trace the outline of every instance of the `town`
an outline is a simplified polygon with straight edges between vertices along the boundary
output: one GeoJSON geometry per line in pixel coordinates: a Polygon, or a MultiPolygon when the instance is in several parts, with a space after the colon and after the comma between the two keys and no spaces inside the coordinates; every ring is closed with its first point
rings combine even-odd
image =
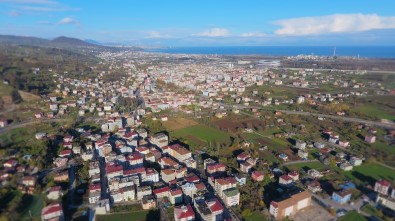
{"type": "MultiPolygon", "coordinates": [[[[285,67],[283,63],[304,60],[304,56],[269,59],[257,56],[175,55],[125,50],[116,52],[104,51],[98,54],[101,63],[91,67],[91,75],[73,74],[51,68],[29,67],[38,75],[44,73],[50,75],[55,88],[49,94],[40,96],[21,94],[22,103],[10,107],[21,111],[16,119],[15,110],[1,112],[0,130],[2,146],[1,197],[8,202],[1,202],[2,218],[10,221],[15,211],[21,214],[18,220],[161,220],[165,221],[206,220],[392,220],[395,213],[395,174],[394,159],[395,127],[393,111],[393,82],[377,79],[367,70],[348,70],[321,68],[305,68],[285,67]]],[[[3,87],[9,87],[10,81],[3,79],[3,87]]]]}

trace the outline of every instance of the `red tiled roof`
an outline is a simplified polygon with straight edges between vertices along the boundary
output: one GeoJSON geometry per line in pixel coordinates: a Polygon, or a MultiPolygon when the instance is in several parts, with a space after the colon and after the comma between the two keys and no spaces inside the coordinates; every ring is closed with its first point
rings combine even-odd
{"type": "Polygon", "coordinates": [[[153,192],[155,195],[166,192],[170,191],[170,188],[167,186],[153,190],[153,192]]]}
{"type": "Polygon", "coordinates": [[[391,184],[389,181],[385,180],[379,180],[381,181],[377,181],[377,183],[383,186],[389,187],[391,184]]]}
{"type": "Polygon", "coordinates": [[[187,206],[175,207],[174,212],[177,218],[180,219],[186,219],[190,217],[195,217],[195,214],[190,204],[185,205],[187,206]]]}
{"type": "Polygon", "coordinates": [[[220,202],[219,203],[218,199],[213,200],[215,201],[213,205],[212,203],[210,206],[210,210],[213,212],[217,212],[223,210],[224,208],[220,202]]]}
{"type": "Polygon", "coordinates": [[[62,211],[62,205],[58,203],[56,204],[51,204],[46,207],[45,206],[42,210],[42,215],[47,215],[52,213],[56,213],[57,212],[62,211]]]}

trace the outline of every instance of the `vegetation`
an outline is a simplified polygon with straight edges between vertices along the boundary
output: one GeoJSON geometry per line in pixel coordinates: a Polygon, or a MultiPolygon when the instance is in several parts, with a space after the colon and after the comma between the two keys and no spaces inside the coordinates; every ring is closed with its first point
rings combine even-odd
{"type": "Polygon", "coordinates": [[[360,214],[355,211],[352,211],[348,213],[344,216],[340,218],[339,217],[339,221],[351,221],[349,220],[356,221],[368,221],[368,219],[364,217],[364,216],[360,214]]]}
{"type": "Polygon", "coordinates": [[[366,182],[372,185],[374,185],[375,181],[378,180],[382,179],[391,180],[395,180],[395,171],[391,169],[378,164],[372,163],[366,163],[364,164],[356,167],[351,171],[345,172],[345,176],[350,179],[354,180],[358,180],[362,182],[366,182]]]}
{"type": "Polygon", "coordinates": [[[106,215],[98,215],[97,218],[98,221],[128,221],[132,220],[137,221],[143,221],[158,220],[160,219],[160,215],[158,210],[151,210],[147,211],[141,210],[142,211],[137,211],[121,213],[118,213],[106,215]]]}

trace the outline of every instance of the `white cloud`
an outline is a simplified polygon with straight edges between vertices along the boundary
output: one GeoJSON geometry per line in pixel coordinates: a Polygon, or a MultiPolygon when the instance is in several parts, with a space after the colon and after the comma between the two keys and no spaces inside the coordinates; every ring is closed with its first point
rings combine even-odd
{"type": "Polygon", "coordinates": [[[195,36],[210,37],[224,37],[229,36],[230,33],[228,29],[222,28],[212,28],[208,30],[206,30],[200,33],[194,34],[195,36]]]}
{"type": "Polygon", "coordinates": [[[0,0],[0,3],[6,3],[23,4],[56,4],[56,2],[55,1],[45,0],[0,0]]]}
{"type": "Polygon", "coordinates": [[[241,37],[267,37],[268,35],[264,33],[258,32],[249,32],[241,34],[241,37]]]}
{"type": "Polygon", "coordinates": [[[312,17],[307,17],[288,19],[280,20],[273,23],[282,27],[274,32],[275,34],[282,35],[305,36],[303,35],[315,35],[335,33],[343,33],[350,32],[367,31],[377,29],[395,29],[395,16],[380,16],[376,14],[357,14],[337,14],[324,16],[312,17]]]}
{"type": "Polygon", "coordinates": [[[166,38],[171,38],[171,36],[167,34],[163,34],[157,31],[147,31],[147,35],[143,38],[153,39],[166,38]]]}
{"type": "Polygon", "coordinates": [[[12,10],[14,11],[11,11],[7,14],[12,17],[17,17],[21,15],[18,11],[12,10]]]}
{"type": "Polygon", "coordinates": [[[74,19],[69,17],[66,17],[62,19],[59,21],[59,24],[67,24],[78,25],[79,23],[78,21],[74,19]]]}

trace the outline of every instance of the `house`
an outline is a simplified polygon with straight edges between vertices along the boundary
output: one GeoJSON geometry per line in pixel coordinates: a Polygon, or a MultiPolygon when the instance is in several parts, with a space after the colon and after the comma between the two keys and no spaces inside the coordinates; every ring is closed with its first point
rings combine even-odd
{"type": "Polygon", "coordinates": [[[4,168],[15,168],[18,163],[18,161],[12,158],[8,160],[4,163],[3,164],[4,168]]]}
{"type": "Polygon", "coordinates": [[[354,168],[353,167],[350,163],[346,162],[340,164],[340,168],[345,171],[350,171],[354,168]]]}
{"type": "Polygon", "coordinates": [[[37,182],[37,178],[34,176],[25,176],[24,178],[23,176],[22,183],[24,186],[33,187],[35,186],[37,182]]]}
{"type": "Polygon", "coordinates": [[[273,215],[276,220],[281,220],[287,217],[293,217],[297,212],[306,208],[310,206],[311,204],[311,196],[309,192],[305,191],[298,193],[286,198],[271,202],[269,211],[271,215],[273,215]]]}
{"type": "Polygon", "coordinates": [[[150,186],[140,186],[136,188],[137,201],[138,200],[144,199],[142,198],[145,196],[150,195],[152,194],[152,190],[150,186]]]}
{"type": "Polygon", "coordinates": [[[320,183],[316,180],[315,180],[311,182],[307,185],[308,190],[309,190],[314,193],[317,193],[322,191],[322,189],[320,183]]]}
{"type": "Polygon", "coordinates": [[[235,180],[239,183],[237,184],[241,186],[246,184],[246,175],[244,174],[238,174],[234,176],[235,180]]]}
{"type": "Polygon", "coordinates": [[[51,200],[58,200],[62,195],[62,190],[60,186],[55,186],[50,188],[49,188],[47,192],[47,198],[51,200]]]}
{"type": "Polygon", "coordinates": [[[236,187],[237,181],[232,177],[227,177],[225,178],[215,179],[214,188],[217,194],[221,197],[223,196],[223,191],[227,189],[234,188],[236,187]]]}
{"type": "Polygon", "coordinates": [[[251,173],[251,177],[255,182],[259,182],[263,181],[264,177],[264,173],[263,173],[259,171],[254,171],[251,173]]]}
{"type": "Polygon", "coordinates": [[[283,187],[289,187],[293,185],[293,180],[290,176],[286,175],[282,175],[281,177],[280,175],[279,181],[279,185],[283,187]]]}
{"type": "Polygon", "coordinates": [[[223,197],[222,197],[224,202],[226,206],[232,206],[239,205],[240,195],[240,193],[238,189],[234,187],[234,188],[227,189],[223,191],[223,197]]]}
{"type": "Polygon", "coordinates": [[[217,198],[215,197],[211,198],[207,198],[204,196],[197,196],[194,200],[194,206],[196,209],[197,214],[196,214],[198,219],[199,217],[199,220],[212,221],[217,221],[224,220],[223,215],[224,208],[217,198]]]}
{"type": "Polygon", "coordinates": [[[283,161],[287,161],[288,160],[288,156],[286,154],[282,153],[280,155],[279,153],[279,158],[283,160],[283,161]]]}
{"type": "Polygon", "coordinates": [[[174,169],[165,169],[161,170],[161,177],[164,182],[168,183],[176,178],[176,173],[174,169]]]}
{"type": "Polygon", "coordinates": [[[252,169],[253,165],[249,164],[251,163],[245,162],[241,162],[240,165],[240,170],[245,173],[247,173],[251,170],[249,169],[252,169]]]}
{"type": "Polygon", "coordinates": [[[378,180],[380,181],[376,181],[374,188],[374,191],[378,193],[386,196],[388,195],[390,190],[391,184],[389,181],[385,180],[378,180]]]}
{"type": "Polygon", "coordinates": [[[165,187],[159,188],[152,191],[155,196],[157,199],[165,197],[168,197],[170,193],[170,188],[166,186],[165,187]]]}
{"type": "Polygon", "coordinates": [[[337,192],[333,192],[332,196],[332,200],[340,204],[344,204],[350,201],[351,200],[352,192],[349,190],[341,190],[337,192]]]}
{"type": "Polygon", "coordinates": [[[69,179],[69,174],[67,170],[63,171],[62,171],[55,174],[54,179],[55,182],[67,182],[69,179]]]}
{"type": "Polygon", "coordinates": [[[149,210],[155,208],[156,208],[156,201],[154,197],[155,196],[149,195],[147,195],[143,197],[141,202],[142,206],[143,209],[145,210],[149,210]]]}
{"type": "Polygon", "coordinates": [[[298,157],[302,158],[303,159],[307,159],[308,157],[308,152],[300,149],[298,151],[298,157]]]}
{"type": "Polygon", "coordinates": [[[395,199],[393,198],[386,197],[381,195],[378,195],[376,199],[376,203],[378,207],[383,207],[388,210],[388,214],[391,214],[393,217],[395,214],[395,199]]]}
{"type": "Polygon", "coordinates": [[[313,178],[321,178],[323,176],[320,172],[315,169],[312,169],[308,170],[307,174],[313,178]]]}
{"type": "Polygon", "coordinates": [[[187,183],[189,182],[186,183],[182,185],[181,186],[182,192],[184,193],[185,201],[191,201],[196,193],[197,193],[197,188],[195,184],[196,183],[187,183]]]}
{"type": "Polygon", "coordinates": [[[195,215],[194,211],[191,206],[190,204],[179,206],[174,208],[174,217],[175,221],[191,221],[195,220],[195,215]]]}
{"type": "Polygon", "coordinates": [[[291,179],[292,178],[293,181],[295,181],[299,180],[299,172],[297,171],[292,171],[288,173],[288,175],[291,179]]]}
{"type": "Polygon", "coordinates": [[[182,204],[183,198],[183,193],[181,189],[179,188],[175,188],[177,189],[170,190],[169,199],[171,203],[171,204],[176,205],[180,204],[181,202],[182,204]]]}
{"type": "Polygon", "coordinates": [[[357,166],[362,165],[362,159],[361,159],[357,157],[354,156],[350,158],[350,161],[349,161],[352,166],[357,166]]]}
{"type": "Polygon", "coordinates": [[[372,135],[368,135],[364,137],[365,142],[370,143],[374,143],[376,140],[376,136],[372,135]]]}
{"type": "Polygon", "coordinates": [[[302,150],[306,149],[306,142],[300,140],[296,140],[295,147],[296,148],[300,150],[302,150]]]}
{"type": "Polygon", "coordinates": [[[56,203],[55,204],[51,204],[43,208],[41,214],[41,220],[44,221],[63,221],[64,219],[62,204],[56,203]]]}
{"type": "Polygon", "coordinates": [[[215,163],[207,165],[206,170],[207,174],[210,176],[212,175],[224,173],[226,170],[226,166],[222,163],[215,163]]]}

